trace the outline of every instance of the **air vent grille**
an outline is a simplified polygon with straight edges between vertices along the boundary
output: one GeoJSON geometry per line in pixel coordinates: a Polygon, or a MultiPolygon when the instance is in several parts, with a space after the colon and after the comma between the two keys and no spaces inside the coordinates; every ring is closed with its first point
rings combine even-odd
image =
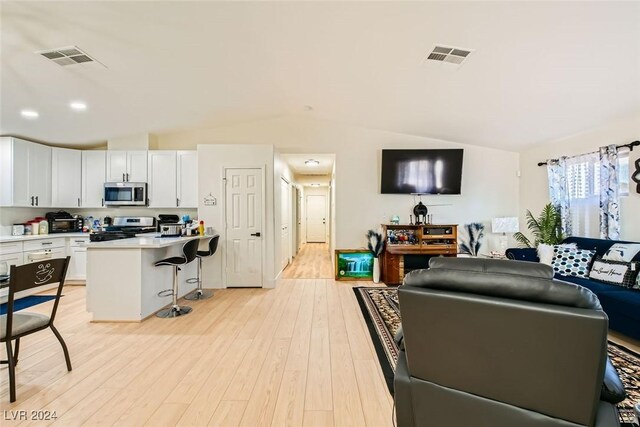
{"type": "Polygon", "coordinates": [[[473,51],[469,49],[458,48],[436,45],[432,50],[427,57],[427,60],[447,63],[457,65],[461,65],[471,53],[473,51]]]}
{"type": "Polygon", "coordinates": [[[64,66],[86,63],[93,62],[98,62],[79,48],[75,46],[65,47],[45,51],[35,52],[38,54],[54,62],[59,65],[64,66]]]}

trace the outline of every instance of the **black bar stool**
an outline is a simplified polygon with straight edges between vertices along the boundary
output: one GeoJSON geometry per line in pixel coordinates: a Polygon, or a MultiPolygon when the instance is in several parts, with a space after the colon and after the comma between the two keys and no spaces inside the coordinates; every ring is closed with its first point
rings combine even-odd
{"type": "Polygon", "coordinates": [[[172,257],[161,260],[155,263],[155,266],[162,266],[169,265],[174,267],[174,272],[173,289],[160,292],[159,295],[164,296],[172,295],[173,299],[172,307],[160,310],[156,314],[157,317],[165,318],[176,317],[191,312],[192,308],[187,306],[180,306],[177,304],[178,286],[178,271],[180,270],[179,266],[185,265],[193,261],[196,257],[199,243],[199,239],[195,238],[186,242],[182,247],[183,256],[172,257]],[[166,294],[167,291],[171,291],[172,293],[166,294]]]}
{"type": "Polygon", "coordinates": [[[215,235],[209,240],[208,245],[208,251],[197,251],[198,265],[197,278],[193,279],[190,279],[186,282],[191,283],[197,282],[198,285],[195,291],[184,297],[187,300],[196,300],[205,299],[213,296],[213,291],[209,290],[203,290],[202,285],[202,258],[207,257],[213,256],[217,249],[219,239],[219,235],[215,235]]]}

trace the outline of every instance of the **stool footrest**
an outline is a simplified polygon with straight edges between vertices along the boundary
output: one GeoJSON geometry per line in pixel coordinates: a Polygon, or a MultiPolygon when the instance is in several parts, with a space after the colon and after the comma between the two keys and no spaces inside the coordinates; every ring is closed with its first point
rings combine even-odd
{"type": "Polygon", "coordinates": [[[169,297],[174,295],[174,293],[173,289],[168,289],[161,291],[156,294],[160,297],[169,297]]]}

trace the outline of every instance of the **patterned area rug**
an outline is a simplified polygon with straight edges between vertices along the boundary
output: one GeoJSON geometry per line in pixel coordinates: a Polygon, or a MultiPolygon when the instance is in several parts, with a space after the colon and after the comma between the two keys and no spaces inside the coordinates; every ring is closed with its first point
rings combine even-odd
{"type": "MultiPolygon", "coordinates": [[[[393,338],[400,325],[400,313],[397,292],[397,288],[357,287],[353,288],[369,329],[390,393],[393,394],[393,377],[398,356],[398,349],[393,338]]],[[[616,368],[624,384],[628,397],[618,405],[620,421],[623,425],[629,425],[634,419],[632,402],[640,402],[640,355],[624,347],[610,341],[608,348],[609,357],[616,368]]]]}

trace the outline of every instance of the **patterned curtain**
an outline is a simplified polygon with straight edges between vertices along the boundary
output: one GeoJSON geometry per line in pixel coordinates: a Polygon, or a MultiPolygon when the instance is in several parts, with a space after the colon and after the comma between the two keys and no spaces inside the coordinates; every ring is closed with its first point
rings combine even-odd
{"type": "Polygon", "coordinates": [[[557,160],[547,159],[547,168],[549,188],[549,192],[551,203],[559,209],[561,213],[563,235],[572,236],[572,225],[570,213],[570,203],[569,192],[567,187],[566,164],[566,157],[562,157],[557,160]]]}
{"type": "Polygon", "coordinates": [[[618,162],[618,150],[615,144],[599,148],[600,174],[599,204],[600,210],[600,237],[604,239],[618,240],[620,231],[619,204],[619,175],[617,170],[618,162]]]}

